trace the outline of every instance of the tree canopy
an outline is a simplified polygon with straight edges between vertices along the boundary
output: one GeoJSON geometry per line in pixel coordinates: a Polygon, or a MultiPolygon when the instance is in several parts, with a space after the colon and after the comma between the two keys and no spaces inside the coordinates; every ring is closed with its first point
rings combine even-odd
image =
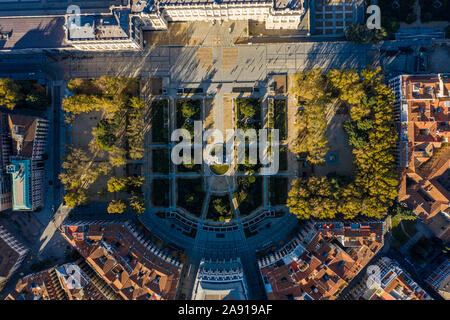
{"type": "Polygon", "coordinates": [[[315,163],[316,157],[325,153],[327,140],[325,132],[327,126],[324,122],[323,106],[317,106],[319,100],[327,102],[335,100],[348,103],[350,110],[350,118],[343,127],[348,136],[354,158],[354,180],[331,177],[320,177],[312,175],[309,179],[299,179],[295,180],[289,193],[288,205],[293,213],[302,218],[314,217],[321,218],[331,218],[341,213],[345,218],[352,218],[361,215],[380,218],[387,214],[397,195],[397,181],[395,170],[394,156],[392,151],[396,141],[396,135],[392,115],[394,97],[389,87],[384,83],[379,69],[366,69],[359,74],[352,70],[333,70],[324,75],[314,70],[298,76],[298,89],[302,88],[302,84],[315,89],[313,93],[298,92],[298,96],[302,98],[304,111],[300,111],[299,135],[293,149],[294,152],[307,152],[310,163],[315,163]],[[314,122],[319,122],[320,126],[316,125],[320,132],[309,130],[314,122]],[[321,153],[316,150],[319,145],[325,149],[321,153]],[[313,86],[312,83],[322,83],[322,86],[313,86]]]}

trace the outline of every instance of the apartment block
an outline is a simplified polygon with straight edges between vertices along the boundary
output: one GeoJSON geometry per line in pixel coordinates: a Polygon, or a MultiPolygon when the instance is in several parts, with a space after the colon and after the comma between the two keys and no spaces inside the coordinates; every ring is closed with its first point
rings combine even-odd
{"type": "Polygon", "coordinates": [[[438,237],[445,242],[450,241],[450,186],[448,178],[450,170],[450,147],[448,142],[450,135],[449,115],[450,103],[450,77],[446,74],[432,74],[428,75],[402,75],[390,80],[389,83],[395,94],[395,113],[399,132],[397,154],[400,179],[399,188],[399,201],[406,203],[433,232],[438,237]]]}
{"type": "Polygon", "coordinates": [[[375,263],[371,267],[361,280],[349,293],[344,299],[357,300],[432,300],[428,293],[419,286],[401,267],[396,261],[386,257],[382,257],[375,263]]]}
{"type": "Polygon", "coordinates": [[[87,273],[82,261],[78,261],[73,263],[69,263],[26,276],[20,279],[13,290],[8,295],[5,300],[109,300],[116,297],[108,293],[107,284],[98,282],[87,273]]]}
{"type": "Polygon", "coordinates": [[[446,300],[450,300],[450,259],[447,258],[444,262],[439,265],[426,280],[427,283],[446,300]]]}
{"type": "Polygon", "coordinates": [[[25,258],[26,254],[28,253],[28,248],[23,244],[7,230],[4,226],[0,225],[0,291],[8,279],[19,267],[25,258]]]}
{"type": "Polygon", "coordinates": [[[32,211],[44,206],[44,180],[45,174],[43,157],[45,150],[49,124],[48,120],[29,116],[17,115],[8,115],[8,123],[10,136],[12,144],[11,154],[8,166],[6,168],[6,172],[10,174],[12,183],[12,208],[16,211],[32,211]]]}
{"type": "Polygon", "coordinates": [[[383,245],[383,222],[358,222],[353,223],[331,222],[314,224],[309,221],[297,236],[282,248],[271,254],[262,258],[258,262],[268,298],[276,300],[335,300],[352,279],[367,265],[383,245]]]}
{"type": "Polygon", "coordinates": [[[126,221],[121,222],[115,221],[69,221],[63,223],[60,228],[63,235],[70,244],[83,256],[85,260],[96,273],[101,278],[108,284],[121,299],[130,300],[163,300],[174,299],[176,292],[183,264],[153,244],[151,239],[130,222],[126,221]]]}

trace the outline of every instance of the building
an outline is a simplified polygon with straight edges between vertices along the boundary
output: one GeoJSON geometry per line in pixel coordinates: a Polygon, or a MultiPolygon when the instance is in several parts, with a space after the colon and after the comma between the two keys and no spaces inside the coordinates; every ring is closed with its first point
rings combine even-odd
{"type": "Polygon", "coordinates": [[[383,245],[383,222],[378,222],[351,223],[335,222],[319,223],[315,224],[309,223],[300,231],[299,235],[279,250],[265,257],[261,258],[258,262],[268,298],[275,300],[293,299],[298,300],[334,300],[348,284],[369,262],[383,245]]]}
{"type": "Polygon", "coordinates": [[[131,8],[142,20],[145,24],[145,28],[156,30],[166,30],[169,22],[204,21],[226,21],[235,20],[256,21],[265,22],[266,29],[296,29],[307,12],[304,0],[287,1],[285,0],[253,0],[247,1],[225,0],[203,0],[199,1],[171,0],[159,0],[155,1],[133,0],[131,8]]]}
{"type": "Polygon", "coordinates": [[[43,156],[45,151],[49,122],[45,119],[28,116],[18,115],[8,115],[8,122],[10,135],[12,142],[12,149],[9,164],[6,168],[7,173],[11,174],[12,188],[12,208],[16,211],[32,211],[44,206],[44,180],[45,174],[43,156]]]}
{"type": "Polygon", "coordinates": [[[9,129],[8,125],[7,114],[3,112],[0,112],[0,212],[6,210],[11,209],[12,205],[11,182],[10,175],[6,173],[6,168],[9,163],[9,158],[11,154],[11,141],[9,135],[9,129]]]}
{"type": "Polygon", "coordinates": [[[78,50],[94,51],[105,50],[137,50],[142,48],[142,32],[140,26],[140,22],[137,17],[132,16],[129,9],[121,9],[111,8],[111,14],[88,14],[80,16],[78,21],[70,15],[66,15],[66,22],[65,26],[66,34],[66,42],[78,50]]]}
{"type": "Polygon", "coordinates": [[[227,261],[215,261],[202,259],[200,263],[198,272],[195,281],[192,296],[192,300],[247,300],[249,299],[247,286],[240,258],[227,261]]]}
{"type": "Polygon", "coordinates": [[[447,258],[440,266],[436,268],[433,272],[426,280],[427,284],[428,284],[446,300],[450,300],[450,259],[447,258]]]}
{"type": "Polygon", "coordinates": [[[104,287],[108,285],[104,283],[98,283],[85,272],[80,265],[80,261],[74,263],[70,263],[32,274],[20,279],[11,293],[7,296],[5,300],[109,300],[109,297],[104,287]]]}
{"type": "Polygon", "coordinates": [[[10,276],[18,269],[28,252],[28,249],[17,239],[0,224],[0,291],[10,276]]]}
{"type": "Polygon", "coordinates": [[[316,35],[335,36],[340,36],[344,35],[346,27],[359,22],[362,22],[365,16],[364,8],[364,4],[362,0],[315,0],[311,6],[311,33],[316,35]]]}
{"type": "Polygon", "coordinates": [[[372,272],[369,277],[367,273],[362,279],[349,293],[345,298],[351,300],[433,300],[430,296],[415,282],[403,270],[395,260],[390,259],[387,257],[383,257],[376,262],[368,272],[368,273],[372,272]]]}
{"type": "Polygon", "coordinates": [[[450,79],[448,75],[443,74],[431,75],[404,75],[391,79],[389,83],[395,94],[395,112],[399,131],[398,158],[400,180],[399,187],[399,201],[406,203],[433,232],[438,237],[445,242],[450,241],[450,213],[449,209],[450,199],[450,187],[448,178],[450,166],[450,148],[448,142],[450,135],[449,115],[450,101],[450,79]]]}
{"type": "Polygon", "coordinates": [[[126,300],[163,300],[174,299],[183,265],[153,244],[151,240],[129,222],[105,221],[79,221],[75,222],[64,222],[60,228],[64,237],[84,257],[86,262],[95,272],[101,278],[112,288],[117,295],[126,300]]]}

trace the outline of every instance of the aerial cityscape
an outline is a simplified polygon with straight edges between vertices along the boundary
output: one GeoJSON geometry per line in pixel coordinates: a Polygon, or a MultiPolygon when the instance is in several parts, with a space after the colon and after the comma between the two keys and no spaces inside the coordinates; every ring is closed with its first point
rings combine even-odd
{"type": "Polygon", "coordinates": [[[450,300],[450,0],[0,0],[0,300],[182,300],[187,304],[177,314],[189,314],[189,300],[255,300],[261,302],[255,309],[228,309],[241,314],[271,314],[270,304],[280,300],[450,300]]]}

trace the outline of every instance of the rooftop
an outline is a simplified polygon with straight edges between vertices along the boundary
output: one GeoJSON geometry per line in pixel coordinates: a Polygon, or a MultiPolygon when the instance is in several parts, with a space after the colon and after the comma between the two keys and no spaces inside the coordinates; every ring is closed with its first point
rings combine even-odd
{"type": "Polygon", "coordinates": [[[12,158],[9,165],[7,167],[7,172],[12,175],[12,184],[13,206],[13,210],[32,210],[31,195],[31,159],[12,158]]]}
{"type": "Polygon", "coordinates": [[[313,238],[305,237],[301,234],[290,243],[268,258],[264,258],[259,261],[260,269],[269,299],[297,299],[332,300],[337,298],[341,290],[365,267],[382,246],[382,227],[377,226],[383,223],[348,224],[348,230],[345,223],[333,222],[331,223],[317,223],[314,228],[315,232],[313,238]],[[350,237],[353,242],[346,241],[345,237],[350,237]],[[365,229],[371,230],[368,234],[365,229]]]}
{"type": "Polygon", "coordinates": [[[19,18],[0,18],[0,50],[5,49],[47,48],[58,48],[65,47],[65,35],[63,27],[65,21],[64,17],[53,18],[33,17],[21,17],[19,18]]]}
{"type": "Polygon", "coordinates": [[[127,223],[117,224],[98,225],[94,224],[84,225],[73,225],[67,224],[61,227],[63,233],[66,238],[80,253],[97,273],[101,275],[105,280],[123,299],[137,300],[149,300],[174,299],[175,293],[181,269],[178,262],[162,253],[158,253],[158,249],[143,239],[139,240],[140,236],[134,227],[127,223]]]}
{"type": "Polygon", "coordinates": [[[248,300],[248,290],[243,271],[242,265],[239,258],[235,260],[223,261],[201,260],[194,286],[193,300],[248,300]]]}
{"type": "Polygon", "coordinates": [[[32,274],[20,279],[11,293],[7,296],[6,300],[105,300],[107,299],[80,267],[78,263],[69,263],[61,266],[52,268],[36,273],[32,274]]]}
{"type": "Polygon", "coordinates": [[[28,251],[8,230],[0,224],[0,281],[4,280],[4,279],[9,277],[13,271],[14,267],[21,257],[28,251]]]}

